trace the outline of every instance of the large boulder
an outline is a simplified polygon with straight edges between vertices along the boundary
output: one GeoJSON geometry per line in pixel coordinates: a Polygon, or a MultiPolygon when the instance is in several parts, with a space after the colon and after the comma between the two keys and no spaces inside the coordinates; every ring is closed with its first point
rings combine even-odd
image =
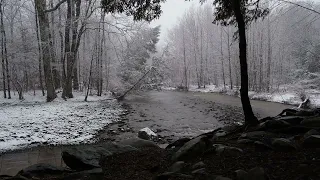
{"type": "Polygon", "coordinates": [[[302,142],[303,147],[318,148],[320,148],[320,135],[312,135],[308,136],[308,137],[304,139],[303,144],[302,142]]]}
{"type": "Polygon", "coordinates": [[[311,117],[303,120],[303,122],[302,120],[300,124],[304,126],[311,127],[320,127],[320,117],[313,117],[311,118],[311,117]]]}
{"type": "Polygon", "coordinates": [[[119,144],[126,145],[128,145],[139,149],[149,147],[160,148],[159,146],[152,141],[142,139],[138,138],[131,138],[129,139],[123,140],[119,142],[119,144]]]}
{"type": "Polygon", "coordinates": [[[19,175],[29,178],[46,175],[50,174],[53,175],[53,174],[55,175],[62,174],[67,172],[71,172],[72,171],[65,168],[59,167],[54,166],[49,164],[39,163],[40,164],[35,164],[28,167],[18,172],[18,176],[19,175]]]}
{"type": "Polygon", "coordinates": [[[247,139],[256,141],[257,139],[258,141],[265,140],[269,140],[273,138],[275,138],[279,135],[276,134],[264,131],[255,131],[251,132],[243,133],[240,137],[240,139],[247,139]]]}
{"type": "Polygon", "coordinates": [[[228,146],[227,146],[220,144],[214,144],[213,147],[215,148],[215,152],[219,155],[230,156],[240,156],[243,152],[243,150],[239,148],[228,146]]]}
{"type": "Polygon", "coordinates": [[[295,144],[288,139],[282,138],[277,138],[272,141],[272,145],[274,148],[275,149],[281,151],[285,151],[296,150],[296,148],[295,144]]]}
{"type": "Polygon", "coordinates": [[[181,148],[184,144],[191,140],[190,138],[182,138],[180,139],[179,139],[175,141],[174,142],[169,144],[165,149],[177,149],[181,148]]]}
{"type": "Polygon", "coordinates": [[[184,160],[190,158],[196,157],[200,155],[206,151],[208,147],[207,136],[199,136],[191,140],[186,143],[175,153],[174,154],[172,158],[173,161],[184,160]]]}
{"type": "Polygon", "coordinates": [[[95,169],[82,171],[70,173],[65,175],[63,179],[74,180],[103,180],[103,172],[101,168],[97,168],[95,169]]]}
{"type": "Polygon", "coordinates": [[[153,139],[157,138],[157,134],[150,129],[151,128],[146,127],[144,128],[140,130],[139,129],[138,136],[140,138],[146,140],[155,140],[153,139]]]}
{"type": "Polygon", "coordinates": [[[88,170],[96,168],[100,168],[99,161],[101,157],[106,156],[110,156],[114,154],[117,154],[132,151],[136,151],[137,149],[131,146],[126,145],[122,145],[114,143],[103,143],[105,144],[93,145],[87,145],[71,147],[67,149],[65,149],[62,153],[62,157],[66,165],[72,169],[77,170],[88,170]]]}
{"type": "Polygon", "coordinates": [[[281,117],[277,118],[277,120],[284,121],[292,125],[296,125],[300,124],[300,123],[304,118],[300,116],[284,116],[286,117],[281,117]]]}
{"type": "Polygon", "coordinates": [[[264,123],[265,124],[265,128],[268,129],[277,129],[289,127],[290,125],[289,123],[283,120],[269,120],[264,123]]]}

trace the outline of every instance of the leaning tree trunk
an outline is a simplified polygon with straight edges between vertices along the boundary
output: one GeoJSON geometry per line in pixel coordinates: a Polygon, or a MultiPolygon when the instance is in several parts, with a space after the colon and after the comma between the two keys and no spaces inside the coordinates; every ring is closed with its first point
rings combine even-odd
{"type": "Polygon", "coordinates": [[[240,60],[241,80],[241,87],[240,92],[242,105],[245,117],[245,124],[248,125],[255,125],[259,122],[258,121],[253,112],[248,94],[248,76],[247,59],[246,55],[247,51],[246,36],[246,29],[243,15],[241,11],[240,4],[240,0],[233,0],[232,7],[233,5],[233,10],[235,14],[237,23],[238,24],[239,38],[239,46],[240,60]]]}
{"type": "Polygon", "coordinates": [[[38,16],[40,31],[40,36],[42,47],[41,45],[42,50],[43,64],[45,80],[47,91],[47,102],[53,101],[56,97],[56,95],[54,87],[54,83],[51,68],[51,59],[53,55],[52,49],[53,51],[52,43],[50,43],[51,35],[51,33],[49,29],[49,23],[47,14],[44,11],[46,7],[46,0],[35,0],[35,4],[38,16]]]}

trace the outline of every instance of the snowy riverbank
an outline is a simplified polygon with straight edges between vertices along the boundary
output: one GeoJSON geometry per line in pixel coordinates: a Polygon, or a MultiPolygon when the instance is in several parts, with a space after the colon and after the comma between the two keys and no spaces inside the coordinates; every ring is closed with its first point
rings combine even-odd
{"type": "Polygon", "coordinates": [[[40,145],[75,144],[94,142],[94,138],[97,132],[113,121],[117,121],[122,111],[120,107],[115,100],[112,100],[108,94],[100,97],[96,96],[91,96],[88,98],[88,102],[84,102],[84,94],[77,92],[74,93],[75,98],[66,101],[60,98],[60,97],[49,103],[45,102],[45,97],[41,96],[41,92],[36,92],[35,97],[32,92],[24,94],[25,100],[22,101],[18,100],[16,96],[9,100],[2,97],[0,99],[0,152],[25,148],[27,147],[40,145]]]}
{"type": "MultiPolygon", "coordinates": [[[[267,101],[280,103],[294,105],[299,105],[302,101],[300,97],[303,94],[307,96],[311,101],[312,106],[316,107],[320,107],[320,90],[310,89],[303,90],[287,86],[287,87],[281,89],[273,92],[268,93],[264,92],[259,92],[249,91],[249,95],[250,99],[267,101]]],[[[197,88],[197,86],[190,86],[189,91],[193,92],[214,93],[221,93],[234,96],[239,96],[239,91],[238,89],[234,89],[232,90],[228,88],[218,87],[214,85],[210,85],[205,88],[197,88]]]]}

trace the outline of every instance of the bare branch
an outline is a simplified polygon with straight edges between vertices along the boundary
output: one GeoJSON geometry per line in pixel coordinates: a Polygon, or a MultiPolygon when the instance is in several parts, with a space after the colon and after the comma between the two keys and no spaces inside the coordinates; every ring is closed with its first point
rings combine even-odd
{"type": "Polygon", "coordinates": [[[67,1],[68,0],[63,0],[61,1],[54,7],[50,9],[45,10],[44,12],[46,13],[54,11],[58,9],[61,5],[67,1]]]}
{"type": "Polygon", "coordinates": [[[278,1],[291,4],[297,6],[308,10],[313,12],[317,14],[320,14],[320,12],[310,8],[304,6],[297,3],[285,0],[278,0],[278,1]]]}

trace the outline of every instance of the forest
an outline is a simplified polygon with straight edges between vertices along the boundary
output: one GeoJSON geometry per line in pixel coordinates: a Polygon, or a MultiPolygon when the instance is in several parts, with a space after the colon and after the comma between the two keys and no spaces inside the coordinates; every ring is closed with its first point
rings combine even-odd
{"type": "MultiPolygon", "coordinates": [[[[72,90],[93,91],[99,96],[104,91],[112,91],[121,92],[129,88],[153,66],[152,71],[138,88],[154,88],[155,86],[182,87],[188,88],[193,85],[203,89],[208,85],[214,85],[228,89],[240,88],[240,66],[238,62],[239,52],[237,42],[237,28],[233,26],[224,26],[214,21],[213,15],[215,11],[210,1],[201,4],[197,2],[184,13],[177,22],[168,32],[161,45],[157,45],[161,31],[161,26],[153,26],[146,21],[137,21],[123,13],[109,13],[101,9],[101,2],[97,0],[66,2],[53,0],[45,1],[18,0],[8,1],[1,0],[1,51],[2,55],[1,86],[4,98],[11,98],[14,90],[22,100],[24,92],[41,90],[43,95],[47,94],[47,100],[52,101],[58,94],[64,98],[73,98],[72,90]]],[[[297,89],[318,89],[320,81],[319,76],[318,49],[319,15],[309,9],[319,10],[319,4],[315,2],[300,2],[293,4],[282,1],[269,0],[260,2],[260,7],[268,8],[270,12],[264,17],[251,22],[247,27],[247,49],[249,81],[249,89],[258,92],[286,91],[293,83],[297,89]]]]}

